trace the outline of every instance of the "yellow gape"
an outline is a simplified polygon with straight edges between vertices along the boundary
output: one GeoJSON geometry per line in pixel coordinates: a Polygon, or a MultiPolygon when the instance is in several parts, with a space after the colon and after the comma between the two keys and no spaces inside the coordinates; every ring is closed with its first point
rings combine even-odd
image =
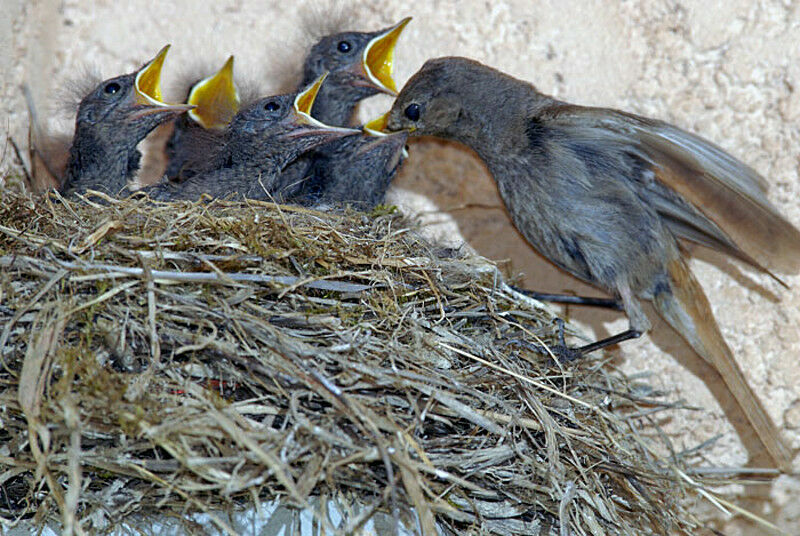
{"type": "Polygon", "coordinates": [[[312,124],[318,126],[326,126],[311,116],[311,112],[315,100],[324,81],[328,75],[327,72],[322,75],[312,84],[306,89],[297,95],[294,102],[294,108],[303,123],[308,124],[312,124]]]}
{"type": "Polygon", "coordinates": [[[411,18],[407,17],[382,34],[374,38],[364,49],[362,62],[368,78],[379,87],[393,95],[397,94],[396,84],[393,78],[393,64],[395,47],[399,37],[406,25],[410,22],[411,18]]]}
{"type": "Polygon", "coordinates": [[[164,104],[161,89],[160,81],[163,64],[170,46],[166,44],[158,53],[147,65],[140,70],[135,79],[135,88],[139,102],[142,104],[157,105],[164,104]]]}
{"type": "Polygon", "coordinates": [[[206,129],[220,130],[225,128],[239,110],[240,104],[240,98],[233,79],[233,71],[234,57],[230,56],[221,69],[215,74],[196,83],[192,88],[186,102],[197,107],[188,113],[189,117],[206,129]]]}

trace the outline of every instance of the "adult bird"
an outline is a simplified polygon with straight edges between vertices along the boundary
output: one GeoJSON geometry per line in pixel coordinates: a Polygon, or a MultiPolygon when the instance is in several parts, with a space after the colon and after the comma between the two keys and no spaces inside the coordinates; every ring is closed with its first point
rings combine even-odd
{"type": "Polygon", "coordinates": [[[208,156],[208,165],[189,178],[179,183],[166,180],[144,189],[152,199],[159,200],[196,199],[203,195],[214,197],[232,197],[269,200],[279,197],[284,188],[281,171],[288,163],[304,153],[318,146],[343,137],[361,134],[359,130],[329,126],[311,117],[310,111],[325,79],[324,74],[302,92],[263,98],[242,108],[228,125],[216,152],[208,156]]]}
{"type": "Polygon", "coordinates": [[[728,254],[758,269],[796,273],[800,265],[800,232],[782,217],[765,197],[767,182],[753,170],[710,142],[666,123],[610,109],[584,107],[562,102],[537,91],[532,85],[464,57],[429,60],[401,91],[389,115],[388,130],[409,130],[412,135],[430,135],[457,141],[473,149],[487,165],[516,227],[533,247],[563,270],[612,294],[621,304],[631,323],[627,332],[577,349],[577,355],[642,334],[652,327],[641,305],[650,300],[657,311],[700,355],[718,371],[778,468],[787,469],[791,456],[771,418],[753,392],[720,333],[703,290],[688,268],[679,240],[692,241],[728,254]]]}
{"type": "Polygon", "coordinates": [[[141,155],[136,146],[157,126],[194,107],[190,105],[171,105],[163,102],[160,86],[161,70],[170,45],[167,45],[151,60],[134,72],[103,81],[79,103],[75,131],[69,153],[64,179],[60,189],[66,195],[82,194],[90,189],[100,191],[110,195],[118,195],[134,177],[139,168],[141,155]]]}
{"type": "Polygon", "coordinates": [[[196,107],[187,113],[175,119],[172,133],[166,144],[165,150],[167,158],[165,173],[169,179],[179,181],[190,177],[195,173],[197,167],[202,167],[204,158],[221,140],[222,133],[239,110],[241,99],[233,77],[234,57],[230,56],[219,70],[214,74],[196,82],[189,88],[186,103],[196,107]]]}

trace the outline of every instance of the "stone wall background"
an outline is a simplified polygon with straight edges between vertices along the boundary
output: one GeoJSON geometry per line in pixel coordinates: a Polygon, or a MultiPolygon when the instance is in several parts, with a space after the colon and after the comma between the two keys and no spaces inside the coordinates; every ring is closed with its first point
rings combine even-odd
{"type": "MultiPolygon", "coordinates": [[[[472,57],[536,84],[543,91],[576,103],[614,107],[663,119],[711,139],[763,173],[771,183],[770,198],[795,225],[800,226],[800,16],[800,3],[789,0],[623,0],[619,2],[564,0],[434,0],[340,2],[337,7],[350,22],[348,29],[378,29],[411,14],[414,18],[397,47],[396,77],[400,85],[430,57],[455,54],[472,57]]],[[[19,86],[24,81],[32,88],[40,113],[54,130],[70,131],[72,118],[61,110],[69,80],[84,77],[87,65],[96,67],[104,78],[130,71],[148,59],[165,43],[173,43],[163,77],[168,97],[180,100],[178,87],[188,76],[216,69],[231,52],[236,54],[236,71],[266,94],[280,88],[287,66],[300,63],[305,42],[297,26],[315,3],[242,0],[148,2],[0,0],[0,107],[3,119],[0,128],[24,146],[28,120],[19,86]]],[[[692,265],[710,297],[718,323],[754,386],[793,448],[800,448],[800,277],[786,277],[790,290],[708,252],[700,251],[692,265]]],[[[413,144],[410,158],[397,181],[392,199],[412,210],[445,211],[434,215],[450,239],[455,226],[471,246],[489,258],[503,260],[508,274],[523,274],[522,283],[533,289],[598,295],[596,291],[565,275],[540,259],[510,226],[493,183],[478,160],[465,149],[433,140],[422,140],[413,144]]],[[[743,465],[747,455],[727,415],[711,394],[721,392],[705,367],[662,321],[655,320],[652,335],[616,349],[619,366],[628,372],[649,371],[653,383],[709,411],[678,416],[666,425],[677,448],[690,447],[719,433],[723,436],[708,453],[709,464],[743,465]]],[[[785,476],[772,486],[752,486],[741,491],[752,498],[742,502],[793,532],[800,526],[800,481],[785,476]]],[[[626,328],[625,318],[602,310],[570,308],[567,315],[601,337],[626,328]]],[[[737,520],[722,526],[730,534],[762,534],[761,529],[737,520]]],[[[389,107],[390,99],[378,96],[364,106],[364,118],[389,107]]],[[[144,180],[159,176],[157,152],[152,150],[144,180]]],[[[3,142],[1,167],[7,167],[12,157],[8,144],[3,142]]]]}

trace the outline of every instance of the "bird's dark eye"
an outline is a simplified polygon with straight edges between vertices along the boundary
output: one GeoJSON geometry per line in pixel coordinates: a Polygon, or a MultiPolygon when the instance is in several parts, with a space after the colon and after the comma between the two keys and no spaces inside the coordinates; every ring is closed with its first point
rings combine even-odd
{"type": "Polygon", "coordinates": [[[413,103],[406,107],[404,113],[407,118],[412,121],[417,121],[420,117],[420,108],[419,104],[413,103]]]}
{"type": "Polygon", "coordinates": [[[119,84],[115,82],[111,82],[107,84],[106,84],[104,88],[104,92],[109,95],[112,95],[118,92],[121,88],[120,84],[119,84]]]}
{"type": "Polygon", "coordinates": [[[280,105],[274,101],[270,101],[264,105],[264,110],[268,111],[269,112],[274,112],[279,110],[280,109],[280,105]]]}
{"type": "Polygon", "coordinates": [[[347,53],[351,51],[352,47],[352,45],[347,41],[340,41],[337,46],[337,50],[342,53],[347,53]]]}

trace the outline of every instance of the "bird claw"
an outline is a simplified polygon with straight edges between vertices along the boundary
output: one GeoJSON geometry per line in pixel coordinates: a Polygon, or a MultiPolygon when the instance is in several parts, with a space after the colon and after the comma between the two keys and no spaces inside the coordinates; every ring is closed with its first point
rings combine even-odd
{"type": "Polygon", "coordinates": [[[523,347],[535,353],[547,356],[553,357],[556,362],[562,364],[571,362],[583,357],[584,355],[579,348],[569,347],[563,344],[557,344],[549,346],[536,344],[532,344],[524,340],[518,339],[513,339],[506,342],[504,347],[515,345],[523,347]]]}
{"type": "Polygon", "coordinates": [[[573,362],[583,357],[584,353],[577,347],[569,347],[562,344],[558,344],[549,347],[549,350],[555,358],[557,362],[561,364],[573,362]]]}
{"type": "Polygon", "coordinates": [[[504,346],[515,345],[524,347],[536,353],[553,357],[557,363],[568,363],[574,361],[583,357],[584,355],[580,348],[567,346],[564,334],[564,321],[556,317],[555,321],[557,328],[557,333],[558,343],[550,346],[537,344],[533,344],[521,339],[512,339],[506,342],[504,346]]]}

